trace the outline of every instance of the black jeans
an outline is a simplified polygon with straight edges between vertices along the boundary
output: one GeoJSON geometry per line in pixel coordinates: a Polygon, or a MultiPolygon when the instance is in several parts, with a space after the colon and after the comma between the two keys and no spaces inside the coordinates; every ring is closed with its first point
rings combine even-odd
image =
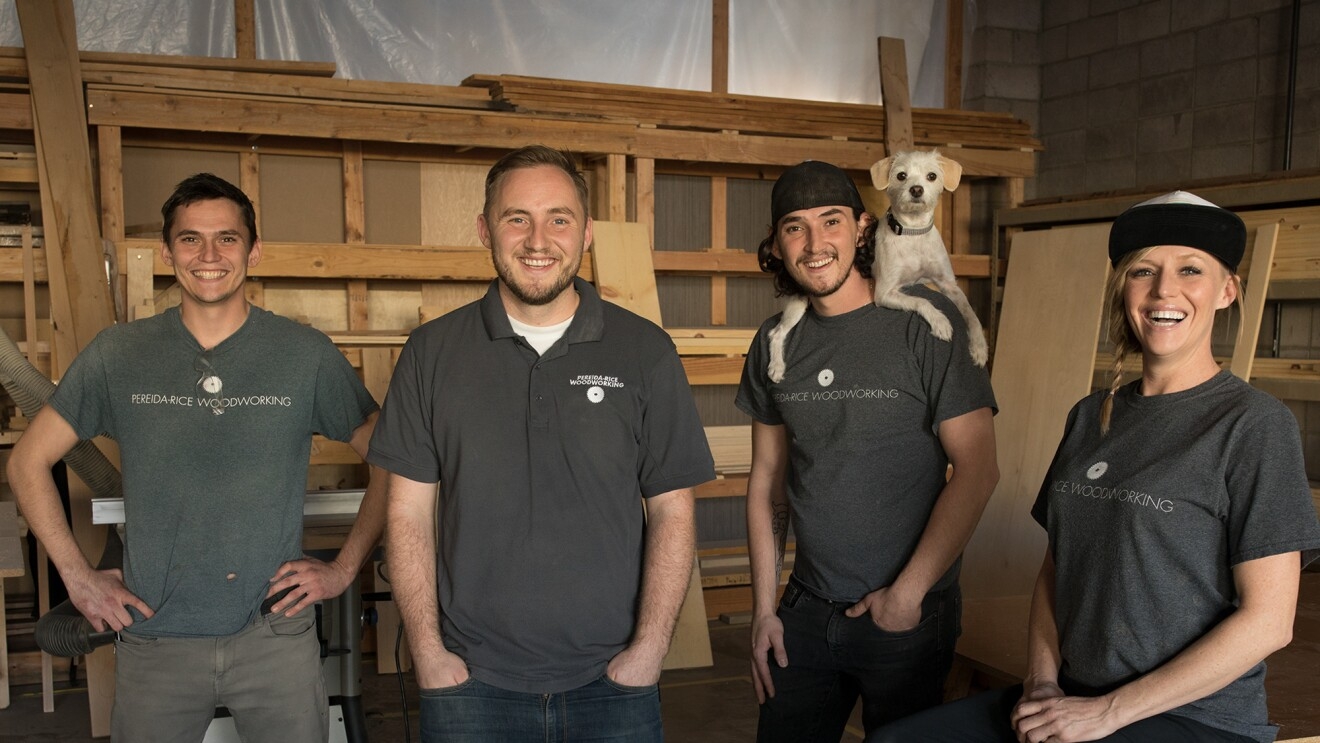
{"type": "Polygon", "coordinates": [[[961,594],[957,584],[928,594],[923,601],[922,618],[915,628],[894,634],[878,628],[867,614],[851,619],[843,613],[852,604],[821,599],[790,578],[777,613],[783,623],[787,668],[769,664],[776,695],[760,707],[758,743],[785,743],[838,742],[858,697],[862,697],[864,725],[867,731],[940,703],[960,630],[961,594]]]}
{"type": "MultiPolygon", "coordinates": [[[[865,743],[909,743],[916,740],[925,743],[1018,743],[1009,722],[1011,711],[1022,696],[1023,686],[1015,686],[983,693],[925,711],[870,733],[865,743]]],[[[1211,727],[1184,717],[1166,713],[1138,721],[1098,741],[1105,743],[1253,743],[1253,739],[1211,727]]]]}

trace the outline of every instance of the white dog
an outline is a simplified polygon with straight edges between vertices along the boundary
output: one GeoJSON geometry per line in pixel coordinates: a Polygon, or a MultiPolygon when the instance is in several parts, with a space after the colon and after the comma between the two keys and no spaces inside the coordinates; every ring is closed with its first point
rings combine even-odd
{"type": "MultiPolygon", "coordinates": [[[[967,324],[971,359],[979,366],[984,366],[988,358],[988,347],[981,324],[955,280],[946,248],[934,223],[935,210],[942,191],[957,189],[961,175],[961,165],[934,152],[911,151],[898,153],[877,162],[871,168],[873,186],[887,192],[891,206],[878,227],[873,268],[875,303],[885,307],[916,312],[928,323],[935,338],[946,341],[952,339],[952,327],[948,319],[929,300],[902,292],[901,287],[924,282],[931,282],[955,304],[967,324]]],[[[781,382],[786,369],[784,354],[785,338],[805,312],[809,301],[803,297],[794,297],[787,303],[779,324],[769,332],[770,352],[768,375],[773,382],[781,382]]]]}

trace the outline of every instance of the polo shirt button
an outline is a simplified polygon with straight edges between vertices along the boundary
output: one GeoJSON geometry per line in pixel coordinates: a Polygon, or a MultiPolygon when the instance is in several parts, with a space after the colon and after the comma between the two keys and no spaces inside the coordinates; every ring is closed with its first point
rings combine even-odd
{"type": "Polygon", "coordinates": [[[226,580],[231,582],[237,579],[237,573],[231,572],[226,575],[226,580]]]}
{"type": "Polygon", "coordinates": [[[541,395],[537,395],[536,399],[539,401],[541,401],[543,400],[543,396],[541,395]]]}

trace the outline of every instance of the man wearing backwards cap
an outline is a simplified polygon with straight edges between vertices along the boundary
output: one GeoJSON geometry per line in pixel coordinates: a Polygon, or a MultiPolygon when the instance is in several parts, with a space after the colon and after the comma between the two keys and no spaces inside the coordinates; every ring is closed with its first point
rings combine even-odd
{"type": "Polygon", "coordinates": [[[746,500],[754,598],[752,672],[761,707],[758,741],[838,741],[858,696],[862,696],[866,729],[939,703],[960,627],[959,556],[998,478],[992,417],[996,405],[986,372],[971,361],[960,315],[943,295],[919,286],[906,290],[934,301],[955,326],[952,342],[938,341],[918,314],[874,306],[870,279],[876,226],[851,179],[836,166],[810,160],[786,170],[772,190],[772,230],[757,252],[762,270],[774,274],[778,294],[807,296],[810,309],[785,340],[787,371],[780,384],[767,379],[768,334],[780,317],[767,319],[750,347],[736,404],[753,418],[753,459],[746,500]],[[776,612],[775,600],[791,515],[796,542],[794,570],[776,612]]]}

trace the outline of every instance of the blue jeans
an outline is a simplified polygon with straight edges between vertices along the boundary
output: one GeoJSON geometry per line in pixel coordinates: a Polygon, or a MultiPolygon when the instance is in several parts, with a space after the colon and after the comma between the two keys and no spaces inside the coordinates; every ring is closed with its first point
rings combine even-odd
{"type": "Polygon", "coordinates": [[[455,687],[420,691],[421,739],[423,743],[542,743],[578,742],[660,743],[663,739],[658,686],[628,687],[617,684],[603,676],[587,685],[564,692],[547,694],[507,691],[471,678],[455,687]]]}
{"type": "Polygon", "coordinates": [[[776,695],[760,706],[757,743],[810,743],[816,741],[838,743],[858,696],[863,699],[863,720],[866,731],[940,703],[960,630],[961,594],[957,584],[925,596],[920,623],[908,631],[893,633],[878,628],[867,614],[851,619],[844,613],[851,603],[830,601],[812,594],[794,579],[789,580],[777,613],[783,624],[788,667],[769,664],[776,695]]]}
{"type": "MultiPolygon", "coordinates": [[[[1017,743],[1017,738],[1009,722],[1011,711],[1022,696],[1023,686],[1018,685],[1004,689],[986,692],[929,710],[874,731],[866,739],[866,743],[905,743],[909,741],[922,741],[926,743],[1017,743]]],[[[1252,743],[1253,739],[1215,728],[1187,718],[1165,713],[1139,721],[1097,741],[1097,743],[1252,743]]]]}

